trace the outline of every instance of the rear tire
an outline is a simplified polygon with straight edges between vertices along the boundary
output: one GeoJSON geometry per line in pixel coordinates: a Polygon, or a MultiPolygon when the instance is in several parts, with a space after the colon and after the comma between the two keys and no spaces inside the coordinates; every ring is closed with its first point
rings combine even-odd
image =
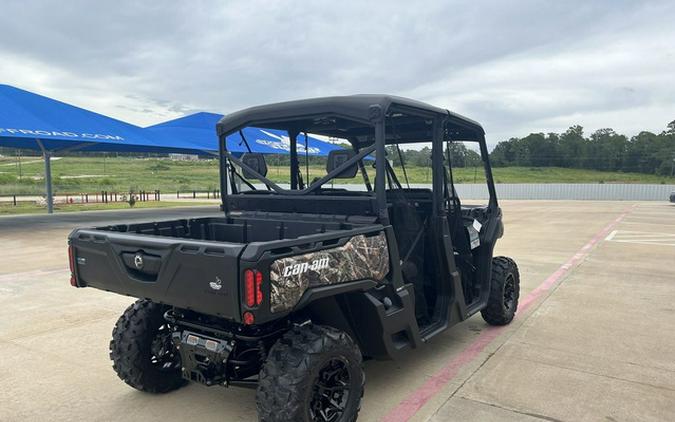
{"type": "Polygon", "coordinates": [[[519,283],[520,281],[518,267],[513,259],[506,257],[494,257],[492,260],[492,270],[490,288],[490,292],[487,305],[481,312],[482,317],[488,324],[499,326],[509,324],[513,319],[518,306],[519,292],[519,283]]]}
{"type": "Polygon", "coordinates": [[[347,334],[333,328],[314,325],[307,325],[300,327],[295,327],[288,332],[272,347],[260,373],[256,397],[259,420],[263,422],[295,421],[300,422],[351,422],[356,420],[359,411],[364,390],[365,377],[362,367],[362,357],[359,348],[347,334]]]}
{"type": "Polygon", "coordinates": [[[188,383],[181,376],[181,365],[180,356],[171,340],[171,330],[164,318],[164,313],[168,307],[142,299],[129,306],[118,320],[115,326],[110,344],[110,357],[113,362],[113,367],[119,377],[126,383],[137,390],[153,393],[165,393],[179,388],[188,383]]]}

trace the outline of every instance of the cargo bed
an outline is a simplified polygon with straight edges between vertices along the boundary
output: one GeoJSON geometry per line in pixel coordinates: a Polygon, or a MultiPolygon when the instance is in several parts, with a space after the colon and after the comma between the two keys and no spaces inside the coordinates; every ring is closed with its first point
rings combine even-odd
{"type": "Polygon", "coordinates": [[[340,230],[349,230],[365,224],[372,224],[375,219],[366,217],[329,216],[308,214],[296,215],[268,213],[249,213],[230,218],[220,217],[215,217],[173,220],[147,223],[113,225],[95,228],[97,230],[146,235],[232,243],[241,243],[260,242],[287,239],[295,239],[302,236],[340,230]]]}
{"type": "Polygon", "coordinates": [[[112,225],[88,229],[76,229],[69,238],[76,267],[77,284],[82,287],[89,286],[130,296],[150,299],[156,302],[236,320],[240,318],[240,291],[238,283],[242,269],[240,259],[248,246],[247,260],[259,255],[265,250],[282,250],[292,244],[312,243],[327,235],[345,233],[372,223],[372,219],[360,217],[274,214],[264,213],[250,213],[229,217],[211,217],[142,223],[112,225]]]}

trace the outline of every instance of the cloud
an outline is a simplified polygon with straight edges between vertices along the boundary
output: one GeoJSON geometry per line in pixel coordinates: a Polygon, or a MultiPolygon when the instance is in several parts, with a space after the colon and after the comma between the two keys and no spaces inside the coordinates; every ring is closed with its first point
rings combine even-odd
{"type": "Polygon", "coordinates": [[[389,93],[408,96],[452,109],[484,123],[490,143],[535,131],[560,131],[577,122],[592,130],[605,126],[633,134],[643,129],[658,131],[675,118],[672,102],[675,92],[675,28],[671,22],[675,7],[672,2],[588,1],[552,2],[528,0],[515,3],[498,1],[452,2],[274,2],[254,0],[243,2],[77,2],[66,2],[54,8],[48,2],[9,2],[3,6],[0,80],[138,124],[151,124],[197,110],[225,113],[251,105],[304,97],[357,93],[389,93]]]}

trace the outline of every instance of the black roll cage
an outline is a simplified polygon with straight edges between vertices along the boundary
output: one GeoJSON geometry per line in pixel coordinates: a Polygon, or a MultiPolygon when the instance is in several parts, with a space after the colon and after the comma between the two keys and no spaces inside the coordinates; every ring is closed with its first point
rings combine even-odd
{"type": "Polygon", "coordinates": [[[296,101],[257,107],[225,116],[218,124],[220,167],[220,179],[223,211],[228,212],[228,171],[233,163],[253,174],[267,186],[270,193],[293,196],[310,194],[354,164],[362,166],[362,159],[375,152],[375,213],[383,221],[388,221],[386,191],[387,159],[376,159],[386,156],[385,146],[391,144],[422,142],[432,142],[432,198],[434,215],[447,213],[448,183],[453,183],[448,178],[444,155],[443,146],[446,141],[470,141],[479,143],[490,198],[488,206],[495,209],[498,205],[483,128],[479,124],[449,111],[399,97],[365,95],[367,96],[334,97],[296,101]],[[227,150],[226,137],[247,126],[269,127],[288,131],[290,142],[290,189],[284,189],[244,163],[227,150]],[[302,182],[297,150],[297,135],[303,133],[316,133],[348,139],[357,155],[306,188],[302,182]],[[394,118],[401,120],[394,125],[394,118]],[[387,125],[388,118],[392,122],[387,125]]]}

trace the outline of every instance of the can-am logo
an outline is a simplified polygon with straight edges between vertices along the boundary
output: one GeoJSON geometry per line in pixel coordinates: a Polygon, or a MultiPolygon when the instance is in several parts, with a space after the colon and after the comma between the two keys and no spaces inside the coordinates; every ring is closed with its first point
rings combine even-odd
{"type": "Polygon", "coordinates": [[[310,263],[307,262],[295,264],[284,268],[283,275],[285,277],[302,274],[310,270],[317,271],[323,269],[328,268],[329,264],[329,257],[319,259],[315,260],[310,263]]]}
{"type": "Polygon", "coordinates": [[[144,261],[143,256],[139,253],[137,253],[134,257],[134,264],[137,269],[142,269],[144,265],[144,261]]]}

